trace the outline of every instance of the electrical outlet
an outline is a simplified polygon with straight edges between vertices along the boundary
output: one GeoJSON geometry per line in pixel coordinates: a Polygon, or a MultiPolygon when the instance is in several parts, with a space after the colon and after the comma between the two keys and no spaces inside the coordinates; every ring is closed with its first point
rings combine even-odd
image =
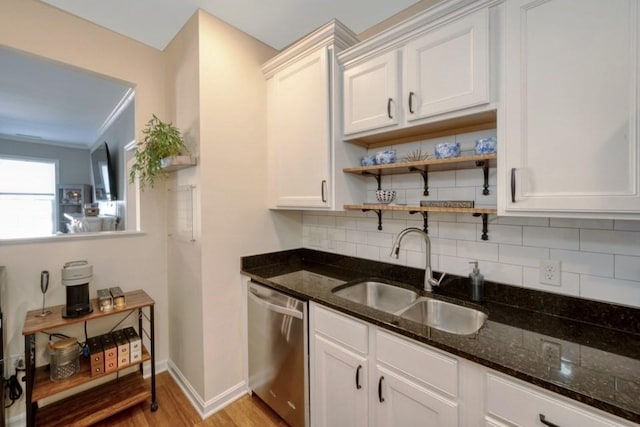
{"type": "Polygon", "coordinates": [[[24,360],[24,355],[20,354],[22,355],[14,355],[10,357],[10,365],[7,367],[9,371],[7,375],[12,375],[16,372],[16,368],[21,369],[25,369],[24,360]]]}
{"type": "Polygon", "coordinates": [[[540,283],[552,285],[557,286],[561,286],[561,265],[559,260],[541,260],[540,263],[539,275],[539,279],[540,283]]]}

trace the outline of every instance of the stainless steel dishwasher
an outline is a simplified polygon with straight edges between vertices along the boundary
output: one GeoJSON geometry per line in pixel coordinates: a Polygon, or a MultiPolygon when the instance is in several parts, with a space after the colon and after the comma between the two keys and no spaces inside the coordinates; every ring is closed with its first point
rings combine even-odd
{"type": "Polygon", "coordinates": [[[302,427],[309,424],[308,410],[309,406],[308,375],[307,303],[267,287],[250,282],[248,290],[248,315],[249,387],[255,393],[288,423],[291,427],[302,427]]]}

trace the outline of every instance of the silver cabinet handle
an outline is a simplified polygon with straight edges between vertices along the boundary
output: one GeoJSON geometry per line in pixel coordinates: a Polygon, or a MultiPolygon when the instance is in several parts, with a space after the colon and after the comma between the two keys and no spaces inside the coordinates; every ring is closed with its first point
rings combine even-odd
{"type": "Polygon", "coordinates": [[[511,171],[511,195],[512,203],[516,203],[516,168],[512,168],[511,171]]]}
{"type": "Polygon", "coordinates": [[[560,427],[560,426],[551,422],[547,421],[545,415],[544,415],[540,413],[539,415],[539,419],[541,423],[547,426],[552,427],[560,427]]]}
{"type": "Polygon", "coordinates": [[[412,114],[416,113],[415,112],[413,109],[413,96],[415,95],[413,91],[409,92],[409,100],[408,98],[409,112],[412,114]]]}
{"type": "Polygon", "coordinates": [[[325,192],[327,180],[322,180],[321,185],[321,194],[322,202],[325,203],[327,202],[325,192]]]}

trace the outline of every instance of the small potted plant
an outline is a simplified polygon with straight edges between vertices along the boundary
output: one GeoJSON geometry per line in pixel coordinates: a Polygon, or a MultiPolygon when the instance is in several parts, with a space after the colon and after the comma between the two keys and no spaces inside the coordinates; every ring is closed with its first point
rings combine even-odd
{"type": "MultiPolygon", "coordinates": [[[[146,127],[143,131],[144,139],[137,144],[135,152],[135,161],[130,171],[129,180],[132,184],[137,176],[139,178],[141,190],[144,190],[147,185],[153,188],[156,180],[164,175],[165,169],[168,159],[180,156],[189,156],[189,151],[185,144],[182,136],[180,130],[171,123],[166,123],[162,121],[154,114],[151,119],[147,122],[146,127]]],[[[187,157],[188,161],[191,162],[191,158],[187,157]]]]}

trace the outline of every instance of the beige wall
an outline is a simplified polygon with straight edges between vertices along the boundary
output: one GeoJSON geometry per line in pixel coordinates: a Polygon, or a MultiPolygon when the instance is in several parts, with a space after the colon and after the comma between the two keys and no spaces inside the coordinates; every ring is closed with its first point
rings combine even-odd
{"type": "MultiPolygon", "coordinates": [[[[163,199],[161,189],[143,193],[141,204],[141,225],[145,234],[136,236],[82,240],[54,240],[50,242],[13,245],[0,244],[0,265],[5,265],[7,286],[2,304],[6,319],[8,355],[23,353],[22,324],[26,311],[40,307],[42,301],[39,286],[40,270],[51,271],[51,283],[47,299],[47,304],[64,304],[65,292],[61,285],[60,270],[65,262],[84,258],[94,265],[94,280],[90,289],[93,294],[98,287],[118,285],[125,290],[144,288],[156,301],[156,352],[159,362],[168,358],[166,242],[163,199]]],[[[34,0],[1,0],[0,5],[0,44],[28,52],[132,83],[136,86],[136,135],[140,136],[142,127],[153,111],[162,117],[166,114],[165,104],[164,63],[163,53],[138,43],[34,0]]],[[[9,416],[24,412],[24,404],[15,404],[9,416]]]]}
{"type": "MultiPolygon", "coordinates": [[[[200,219],[201,215],[197,215],[194,226],[196,235],[195,242],[187,241],[184,236],[177,235],[168,239],[168,252],[169,334],[170,344],[169,357],[174,369],[178,370],[198,396],[204,396],[204,361],[202,295],[201,248],[200,219]]],[[[197,155],[199,151],[200,111],[199,55],[198,48],[199,44],[198,35],[199,28],[198,15],[195,13],[165,49],[165,56],[167,67],[167,104],[169,111],[169,118],[184,134],[186,143],[193,155],[197,155]]],[[[184,169],[172,174],[167,186],[173,191],[168,193],[167,208],[177,211],[186,207],[180,205],[176,190],[185,185],[196,185],[195,195],[199,194],[199,185],[200,167],[184,169]]],[[[195,207],[200,204],[196,200],[195,207]]]]}
{"type": "Polygon", "coordinates": [[[267,210],[266,164],[266,83],[259,67],[276,53],[273,49],[218,19],[200,11],[200,94],[201,116],[200,149],[202,162],[201,177],[202,204],[203,296],[205,359],[205,400],[208,401],[243,382],[245,346],[243,340],[243,297],[240,274],[240,256],[302,246],[301,214],[297,212],[276,212],[267,210]]]}

